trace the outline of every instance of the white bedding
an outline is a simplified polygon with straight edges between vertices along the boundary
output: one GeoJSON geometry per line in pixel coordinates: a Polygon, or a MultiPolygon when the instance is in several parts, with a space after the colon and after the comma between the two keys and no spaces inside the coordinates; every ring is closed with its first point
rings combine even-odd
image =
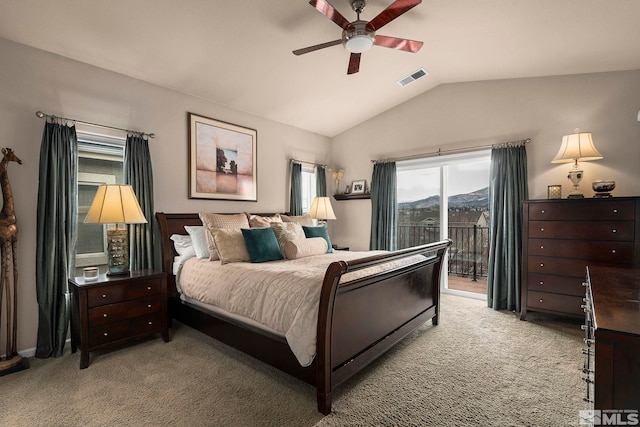
{"type": "MultiPolygon", "coordinates": [[[[358,259],[367,256],[383,253],[382,251],[360,252],[337,251],[333,253],[292,260],[287,260],[258,263],[239,262],[221,265],[220,261],[211,261],[194,258],[187,260],[178,271],[176,282],[178,289],[185,297],[218,307],[233,314],[248,318],[278,333],[284,335],[292,351],[302,366],[310,365],[316,353],[316,335],[319,300],[322,282],[328,265],[333,261],[358,259]]],[[[343,283],[372,273],[376,270],[412,263],[424,258],[420,255],[396,261],[346,274],[342,279],[343,283]]]]}

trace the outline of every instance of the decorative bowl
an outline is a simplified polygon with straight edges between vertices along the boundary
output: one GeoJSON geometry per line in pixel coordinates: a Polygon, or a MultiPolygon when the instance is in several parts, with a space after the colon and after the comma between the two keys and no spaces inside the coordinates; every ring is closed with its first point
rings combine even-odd
{"type": "Polygon", "coordinates": [[[615,189],[615,181],[611,180],[597,180],[592,183],[592,188],[595,192],[600,193],[606,193],[610,192],[615,189]]]}

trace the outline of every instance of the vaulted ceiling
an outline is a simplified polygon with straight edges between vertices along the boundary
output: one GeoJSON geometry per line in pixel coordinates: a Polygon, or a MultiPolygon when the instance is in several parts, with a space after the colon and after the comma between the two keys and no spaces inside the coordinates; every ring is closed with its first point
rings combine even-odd
{"type": "MultiPolygon", "coordinates": [[[[215,102],[230,107],[327,136],[334,136],[399,104],[444,83],[640,69],[640,0],[426,0],[380,30],[379,34],[423,41],[424,45],[418,53],[409,53],[377,46],[362,54],[359,74],[346,75],[349,53],[340,45],[299,56],[292,55],[293,50],[340,38],[341,29],[303,0],[0,0],[0,37],[8,39],[215,102]],[[396,81],[422,67],[430,74],[406,87],[400,87],[396,81]]],[[[390,4],[393,0],[368,0],[361,19],[370,20],[390,4]]],[[[328,0],[349,20],[356,20],[349,0],[328,0]]]]}

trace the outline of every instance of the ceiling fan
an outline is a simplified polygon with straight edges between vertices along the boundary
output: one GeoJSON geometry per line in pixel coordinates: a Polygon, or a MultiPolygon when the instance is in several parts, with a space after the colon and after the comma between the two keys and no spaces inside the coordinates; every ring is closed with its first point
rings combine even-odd
{"type": "Polygon", "coordinates": [[[422,0],[396,0],[389,6],[370,21],[360,20],[360,15],[365,7],[365,0],[355,0],[351,1],[352,9],[357,13],[357,19],[351,23],[345,18],[326,0],[311,0],[309,3],[343,29],[342,37],[339,39],[292,51],[296,55],[300,55],[336,45],[341,44],[350,52],[350,56],[347,74],[353,74],[359,72],[361,53],[369,49],[374,45],[386,47],[416,53],[422,46],[424,42],[400,38],[377,35],[376,31],[382,27],[422,2],[422,0]]]}

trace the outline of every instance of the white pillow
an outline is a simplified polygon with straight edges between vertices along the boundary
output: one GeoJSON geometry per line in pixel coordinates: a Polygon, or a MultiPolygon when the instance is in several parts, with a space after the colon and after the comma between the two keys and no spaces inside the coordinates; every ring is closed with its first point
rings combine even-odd
{"type": "Polygon", "coordinates": [[[185,235],[173,234],[170,238],[174,243],[174,247],[176,251],[180,257],[195,257],[196,255],[195,250],[193,246],[192,239],[189,235],[185,235]]]}
{"type": "Polygon", "coordinates": [[[184,226],[185,229],[189,234],[191,238],[196,257],[202,259],[207,259],[210,257],[206,238],[205,231],[203,226],[184,226]]]}

